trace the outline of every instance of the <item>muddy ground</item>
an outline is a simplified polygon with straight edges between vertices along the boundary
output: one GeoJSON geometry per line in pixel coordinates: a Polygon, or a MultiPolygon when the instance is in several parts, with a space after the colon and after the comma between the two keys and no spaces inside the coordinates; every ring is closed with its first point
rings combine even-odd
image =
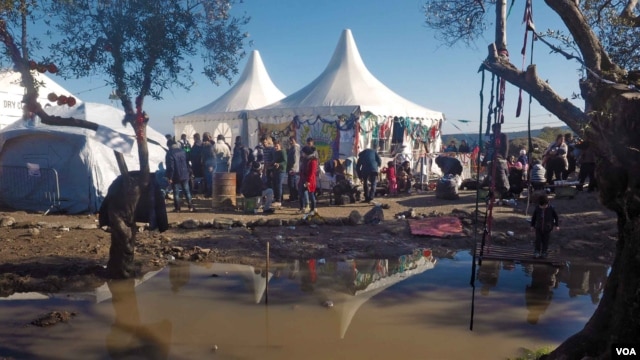
{"type": "MultiPolygon", "coordinates": [[[[417,248],[431,248],[437,257],[450,257],[461,251],[470,251],[482,237],[486,208],[484,202],[480,204],[479,224],[475,224],[476,191],[462,191],[460,200],[436,200],[434,192],[425,191],[403,196],[376,199],[384,205],[384,221],[377,225],[353,225],[354,215],[349,221],[349,215],[355,210],[362,216],[373,206],[364,202],[331,207],[326,196],[319,198],[319,217],[306,221],[297,212],[297,203],[284,203],[282,208],[270,215],[254,215],[232,210],[212,209],[210,199],[196,198],[197,213],[168,213],[171,228],[163,233],[148,231],[142,223],[137,238],[135,260],[139,274],[162,267],[169,261],[195,261],[234,262],[264,266],[268,242],[271,262],[275,263],[286,260],[316,258],[336,259],[353,258],[390,258],[410,253],[417,248]],[[463,235],[446,238],[415,236],[410,233],[408,216],[398,220],[397,214],[410,215],[410,210],[418,217],[453,215],[461,219],[464,228],[463,235]]],[[[97,227],[97,215],[78,215],[34,214],[18,211],[0,211],[0,297],[16,292],[37,291],[47,292],[85,290],[104,282],[104,267],[107,263],[110,244],[110,232],[97,227]]],[[[600,206],[596,194],[582,192],[572,199],[551,199],[561,218],[560,230],[552,235],[552,248],[563,260],[609,263],[613,256],[617,234],[614,214],[600,206]]],[[[516,206],[496,206],[493,210],[492,243],[532,252],[533,234],[529,230],[526,199],[521,199],[516,206]]],[[[174,208],[169,200],[167,209],[174,208]]]]}

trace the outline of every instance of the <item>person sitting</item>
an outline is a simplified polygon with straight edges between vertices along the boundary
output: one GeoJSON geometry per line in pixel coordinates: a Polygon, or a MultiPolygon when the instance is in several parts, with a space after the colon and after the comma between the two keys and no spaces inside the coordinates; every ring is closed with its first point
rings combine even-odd
{"type": "Polygon", "coordinates": [[[458,152],[458,148],[457,148],[455,140],[451,140],[450,144],[444,149],[444,152],[458,152]]]}
{"type": "Polygon", "coordinates": [[[465,140],[461,140],[461,143],[459,147],[458,148],[458,152],[463,153],[468,153],[471,151],[469,146],[465,140]]]}
{"type": "Polygon", "coordinates": [[[273,189],[267,187],[262,178],[262,165],[258,162],[253,162],[249,173],[244,177],[241,192],[245,199],[255,199],[256,207],[253,212],[256,213],[261,204],[263,208],[263,213],[272,213],[275,211],[271,206],[274,198],[273,189]]]}
{"type": "Polygon", "coordinates": [[[531,185],[534,190],[544,190],[546,182],[546,170],[539,159],[534,158],[532,162],[532,167],[530,173],[530,181],[531,185]]]}

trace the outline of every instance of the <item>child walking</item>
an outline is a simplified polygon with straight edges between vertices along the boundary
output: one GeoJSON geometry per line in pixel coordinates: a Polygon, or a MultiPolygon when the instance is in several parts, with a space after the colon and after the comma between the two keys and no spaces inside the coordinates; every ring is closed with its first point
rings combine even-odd
{"type": "Polygon", "coordinates": [[[551,233],[554,227],[559,231],[559,220],[558,215],[554,207],[549,204],[549,200],[546,194],[541,194],[538,200],[538,204],[533,213],[531,221],[531,230],[535,232],[535,241],[534,258],[546,258],[548,255],[548,247],[551,233]]]}
{"type": "Polygon", "coordinates": [[[398,186],[397,182],[395,165],[393,161],[389,161],[386,168],[385,166],[381,171],[382,173],[386,174],[386,176],[388,184],[388,191],[390,195],[395,196],[398,194],[398,186]]]}

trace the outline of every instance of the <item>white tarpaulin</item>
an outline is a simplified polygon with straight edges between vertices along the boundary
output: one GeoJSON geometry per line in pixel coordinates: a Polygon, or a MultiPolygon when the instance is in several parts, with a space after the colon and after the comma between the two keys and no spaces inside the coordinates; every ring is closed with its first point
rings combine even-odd
{"type": "MultiPolygon", "coordinates": [[[[0,163],[5,173],[13,169],[26,168],[28,163],[37,165],[41,172],[45,169],[54,169],[57,174],[57,181],[59,188],[59,203],[58,210],[73,213],[96,212],[107,193],[109,186],[120,173],[113,150],[123,153],[129,170],[140,170],[134,131],[131,126],[125,127],[122,123],[124,111],[108,105],[92,103],[83,103],[74,107],[58,106],[44,108],[51,115],[87,120],[101,125],[98,132],[92,130],[68,126],[53,126],[42,124],[37,118],[30,121],[18,120],[0,131],[0,163]]],[[[165,136],[147,126],[147,135],[149,142],[149,164],[152,172],[158,169],[159,165],[165,161],[165,136]]],[[[5,199],[13,197],[20,191],[29,192],[16,199],[30,197],[41,190],[32,187],[24,188],[25,180],[0,174],[0,198],[5,199]]],[[[9,205],[23,210],[42,211],[42,203],[15,202],[9,205]]]]}

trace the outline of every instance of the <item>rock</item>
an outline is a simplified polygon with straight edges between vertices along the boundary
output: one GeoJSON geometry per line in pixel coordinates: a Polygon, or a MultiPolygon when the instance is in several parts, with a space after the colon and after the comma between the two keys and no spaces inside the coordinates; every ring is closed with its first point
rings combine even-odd
{"type": "Polygon", "coordinates": [[[179,224],[178,227],[185,229],[197,229],[199,226],[199,222],[196,220],[192,219],[188,219],[179,224]]]}
{"type": "Polygon", "coordinates": [[[78,227],[78,229],[85,230],[91,230],[96,229],[98,228],[97,224],[80,224],[78,227]]]}
{"type": "Polygon", "coordinates": [[[172,252],[183,252],[184,250],[184,248],[179,246],[173,246],[171,249],[172,252]]]}
{"type": "Polygon", "coordinates": [[[358,225],[363,224],[363,220],[362,216],[358,211],[354,210],[349,214],[348,218],[349,222],[347,222],[351,225],[358,225]]]}
{"type": "Polygon", "coordinates": [[[266,221],[266,225],[272,227],[277,227],[282,226],[282,219],[277,219],[273,218],[266,221]]]}
{"type": "Polygon", "coordinates": [[[63,311],[57,312],[59,311],[53,311],[46,314],[37,319],[32,321],[31,324],[37,326],[42,327],[46,327],[54,325],[60,322],[67,322],[76,315],[74,312],[63,311]]]}
{"type": "Polygon", "coordinates": [[[40,230],[37,228],[32,228],[28,229],[29,234],[33,237],[36,237],[40,235],[40,230]]]}
{"type": "Polygon", "coordinates": [[[16,222],[14,218],[10,216],[4,216],[0,217],[0,227],[9,227],[13,226],[16,222]]]}
{"type": "Polygon", "coordinates": [[[328,308],[333,308],[334,306],[334,304],[331,300],[327,300],[322,303],[322,304],[323,307],[328,308]]]}
{"type": "Polygon", "coordinates": [[[226,229],[233,226],[234,222],[234,220],[233,219],[225,218],[214,219],[214,227],[218,229],[226,229]]]}

